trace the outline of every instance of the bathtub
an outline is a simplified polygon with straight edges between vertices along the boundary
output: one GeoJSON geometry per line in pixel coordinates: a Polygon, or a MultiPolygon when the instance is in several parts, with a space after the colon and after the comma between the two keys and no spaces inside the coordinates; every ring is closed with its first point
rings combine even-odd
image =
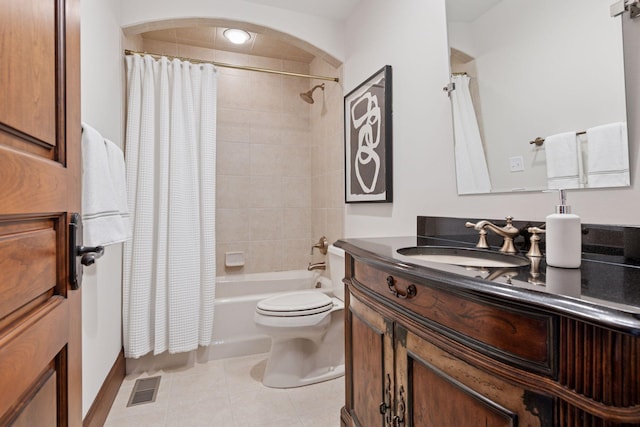
{"type": "Polygon", "coordinates": [[[254,324],[254,312],[258,301],[279,293],[305,289],[320,288],[322,292],[333,295],[330,279],[323,277],[318,271],[294,270],[289,271],[223,276],[216,277],[216,294],[211,345],[199,348],[195,351],[183,353],[171,354],[167,352],[157,355],[148,354],[138,359],[126,359],[126,375],[170,369],[185,369],[191,367],[196,363],[205,363],[210,360],[264,353],[270,350],[271,340],[269,336],[259,333],[254,324]]]}
{"type": "Polygon", "coordinates": [[[204,353],[203,357],[210,360],[269,352],[271,341],[269,336],[259,333],[256,328],[253,319],[256,306],[259,301],[279,293],[307,289],[319,288],[330,295],[332,292],[330,279],[321,276],[318,271],[296,270],[288,271],[225,276],[216,277],[216,294],[212,341],[211,345],[205,349],[201,349],[204,353]]]}

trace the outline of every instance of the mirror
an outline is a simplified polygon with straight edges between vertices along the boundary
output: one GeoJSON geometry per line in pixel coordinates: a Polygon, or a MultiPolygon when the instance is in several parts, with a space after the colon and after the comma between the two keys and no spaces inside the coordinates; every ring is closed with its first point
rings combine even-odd
{"type": "Polygon", "coordinates": [[[448,91],[452,104],[454,127],[458,194],[468,194],[542,190],[550,188],[584,188],[630,186],[629,176],[621,17],[610,17],[610,0],[536,0],[446,0],[449,42],[453,89],[448,91]]]}

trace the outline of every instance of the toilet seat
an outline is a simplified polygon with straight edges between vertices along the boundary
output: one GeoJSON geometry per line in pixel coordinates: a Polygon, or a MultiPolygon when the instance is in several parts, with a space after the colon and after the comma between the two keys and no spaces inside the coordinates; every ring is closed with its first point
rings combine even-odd
{"type": "Polygon", "coordinates": [[[305,316],[323,313],[332,309],[333,305],[333,300],[327,295],[323,293],[315,291],[298,291],[275,296],[259,301],[256,308],[256,312],[265,316],[282,317],[292,317],[305,316]]]}

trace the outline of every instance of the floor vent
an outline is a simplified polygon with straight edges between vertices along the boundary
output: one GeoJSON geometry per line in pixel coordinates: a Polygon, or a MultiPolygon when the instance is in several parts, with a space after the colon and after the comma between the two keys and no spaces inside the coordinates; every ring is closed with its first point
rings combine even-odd
{"type": "Polygon", "coordinates": [[[151,403],[155,401],[159,387],[161,376],[142,379],[138,379],[134,385],[133,389],[128,402],[127,407],[148,403],[151,403]]]}

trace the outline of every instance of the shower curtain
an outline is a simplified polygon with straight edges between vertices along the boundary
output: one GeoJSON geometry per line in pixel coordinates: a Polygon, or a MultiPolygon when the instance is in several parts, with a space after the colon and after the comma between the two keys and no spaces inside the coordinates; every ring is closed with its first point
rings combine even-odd
{"type": "Polygon", "coordinates": [[[123,266],[123,328],[125,357],[136,358],[151,352],[158,354],[167,350],[171,353],[185,352],[210,344],[213,319],[216,269],[215,262],[216,71],[212,65],[197,65],[165,58],[155,60],[149,56],[126,56],[127,87],[126,149],[128,204],[132,215],[133,239],[124,245],[123,266]]]}
{"type": "Polygon", "coordinates": [[[491,192],[491,187],[487,164],[469,88],[470,77],[466,75],[453,75],[452,79],[456,89],[450,92],[453,111],[457,186],[459,194],[482,193],[491,192]]]}

